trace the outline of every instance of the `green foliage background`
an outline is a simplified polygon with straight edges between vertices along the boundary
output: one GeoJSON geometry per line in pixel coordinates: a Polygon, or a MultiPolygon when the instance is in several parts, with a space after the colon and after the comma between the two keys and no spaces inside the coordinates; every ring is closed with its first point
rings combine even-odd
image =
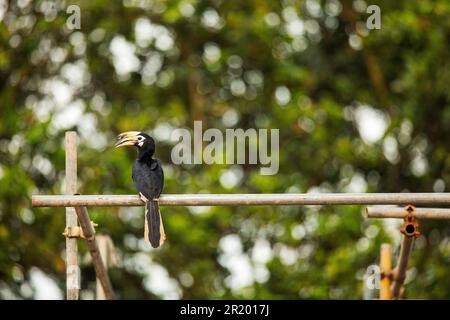
{"type": "MultiPolygon", "coordinates": [[[[0,298],[17,297],[34,298],[34,289],[29,285],[30,269],[37,267],[54,279],[64,292],[64,209],[31,209],[31,194],[61,194],[63,187],[65,130],[79,131],[79,192],[83,194],[134,194],[130,171],[136,150],[112,150],[116,134],[129,129],[163,133],[179,127],[192,128],[194,120],[203,120],[203,129],[214,127],[225,131],[229,119],[236,118],[234,128],[280,128],[280,170],[276,176],[260,176],[258,166],[232,166],[231,171],[243,175],[236,186],[229,188],[220,180],[229,165],[175,166],[170,161],[171,141],[160,138],[157,153],[166,171],[165,193],[273,193],[318,191],[347,192],[351,181],[363,181],[366,192],[441,192],[450,185],[450,2],[446,0],[367,1],[381,6],[382,24],[381,30],[366,30],[365,1],[255,1],[76,0],[69,1],[10,1],[0,27],[0,298]],[[361,105],[369,105],[390,119],[383,138],[368,144],[359,135],[356,112],[361,105]],[[138,62],[133,71],[121,75],[116,72],[111,46],[113,39],[130,42],[138,62]],[[82,106],[84,115],[73,124],[60,119],[66,106],[59,107],[55,97],[65,88],[50,85],[55,80],[66,84],[74,91],[71,100],[82,106]],[[81,31],[66,29],[66,6],[77,3],[81,9],[81,31]],[[137,19],[147,19],[153,24],[154,38],[140,39],[135,32],[137,19]],[[276,91],[286,100],[277,102],[276,91]],[[75,77],[79,69],[85,70],[81,77],[75,77]],[[161,34],[168,36],[158,43],[161,34]]],[[[206,209],[162,208],[168,241],[160,250],[150,250],[143,243],[143,208],[91,208],[92,219],[99,224],[98,232],[109,234],[117,247],[122,263],[111,271],[112,282],[120,299],[194,298],[334,298],[357,299],[364,297],[363,277],[367,267],[377,262],[381,242],[391,242],[397,249],[398,239],[383,222],[364,219],[359,206],[327,207],[213,207],[206,209]],[[250,262],[255,279],[243,288],[230,288],[229,255],[223,255],[220,239],[238,239],[242,242],[233,249],[250,262]],[[166,296],[152,286],[151,264],[163,266],[178,289],[176,296],[166,296]],[[267,259],[255,256],[255,244],[271,248],[267,259]]],[[[411,298],[450,298],[450,247],[448,222],[422,222],[422,237],[415,243],[406,293],[411,298]]],[[[83,265],[82,297],[92,297],[95,284],[92,266],[83,265]]],[[[81,257],[86,253],[85,245],[80,242],[81,257]]]]}

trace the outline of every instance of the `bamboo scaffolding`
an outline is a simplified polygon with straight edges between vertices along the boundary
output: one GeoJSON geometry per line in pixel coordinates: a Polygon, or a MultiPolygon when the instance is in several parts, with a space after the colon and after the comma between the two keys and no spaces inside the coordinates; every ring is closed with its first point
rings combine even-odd
{"type": "MultiPolygon", "coordinates": [[[[366,216],[369,218],[404,218],[405,214],[405,210],[403,207],[389,206],[375,206],[371,207],[366,207],[366,216]]],[[[416,218],[421,219],[440,219],[444,220],[446,219],[450,219],[450,208],[415,208],[414,214],[416,218]]]]}
{"type": "MultiPolygon", "coordinates": [[[[80,282],[80,271],[78,263],[78,252],[77,239],[66,237],[66,295],[68,300],[78,300],[79,296],[80,282]]],[[[66,132],[65,137],[65,147],[66,151],[65,168],[65,176],[66,194],[72,195],[77,192],[77,133],[70,131],[72,132],[66,132]]],[[[74,208],[66,207],[66,227],[77,227],[77,216],[74,208]]]]}
{"type": "MultiPolygon", "coordinates": [[[[161,206],[229,206],[258,205],[363,205],[388,204],[405,205],[409,204],[416,205],[424,205],[428,204],[441,205],[450,205],[450,193],[374,193],[370,194],[346,193],[326,193],[318,194],[308,193],[306,194],[183,194],[167,194],[163,195],[157,200],[161,206]]],[[[32,207],[66,207],[85,206],[89,207],[98,206],[143,206],[144,202],[136,195],[32,195],[32,207]]]]}
{"type": "MultiPolygon", "coordinates": [[[[66,146],[66,195],[32,195],[32,207],[66,207],[66,245],[67,279],[67,299],[78,299],[80,286],[80,272],[78,264],[77,236],[81,236],[86,239],[97,276],[97,294],[98,298],[114,299],[114,293],[107,272],[106,254],[102,257],[86,207],[105,206],[144,206],[143,202],[138,195],[75,195],[77,191],[77,133],[68,131],[65,138],[66,146]],[[79,232],[77,225],[77,217],[82,231],[82,235],[72,235],[73,230],[79,232]]],[[[405,218],[405,208],[392,206],[393,205],[450,205],[450,193],[374,193],[370,194],[352,193],[309,193],[306,194],[166,194],[155,200],[162,206],[224,206],[295,205],[378,205],[366,208],[367,218],[405,218]],[[392,205],[388,207],[380,205],[392,205]]],[[[381,247],[380,271],[385,275],[381,281],[380,294],[380,299],[400,298],[402,294],[402,286],[405,279],[407,265],[413,242],[413,236],[404,235],[401,246],[399,259],[395,270],[391,273],[391,247],[385,244],[381,247]],[[393,275],[392,293],[390,289],[391,275],[393,275]]],[[[416,208],[414,214],[418,219],[450,219],[450,209],[426,208],[416,208]]]]}
{"type": "MultiPolygon", "coordinates": [[[[88,247],[92,258],[97,276],[102,286],[104,293],[106,299],[113,299],[113,294],[112,287],[104,265],[103,264],[95,237],[95,231],[92,225],[86,208],[82,207],[66,206],[66,229],[64,233],[66,237],[66,281],[67,291],[66,295],[68,300],[78,300],[81,280],[81,276],[78,261],[78,253],[77,236],[75,235],[81,226],[82,236],[86,238],[88,247]],[[77,226],[79,221],[80,227],[77,226]]],[[[71,195],[76,194],[77,190],[77,132],[70,131],[65,133],[65,148],[66,152],[65,167],[65,191],[67,195],[71,195]]]]}
{"type": "Polygon", "coordinates": [[[111,283],[109,279],[105,265],[102,260],[96,239],[95,238],[95,231],[88,214],[87,208],[83,207],[74,207],[81,227],[83,231],[83,235],[87,242],[88,248],[90,252],[96,273],[97,277],[102,285],[103,291],[106,299],[111,300],[114,298],[114,295],[111,283]]]}
{"type": "Polygon", "coordinates": [[[381,245],[380,260],[380,270],[381,274],[380,285],[380,300],[391,300],[391,279],[390,274],[391,276],[392,260],[392,248],[390,244],[385,243],[381,245]]]}
{"type": "Polygon", "coordinates": [[[396,268],[394,270],[394,276],[392,288],[392,298],[397,299],[401,298],[403,292],[402,287],[406,277],[406,272],[414,238],[413,236],[408,236],[404,235],[402,241],[400,252],[396,268]]]}

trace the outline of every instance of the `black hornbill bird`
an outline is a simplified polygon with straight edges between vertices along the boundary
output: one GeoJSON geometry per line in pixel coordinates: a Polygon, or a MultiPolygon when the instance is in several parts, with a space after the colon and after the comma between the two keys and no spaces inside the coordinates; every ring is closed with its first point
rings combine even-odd
{"type": "Polygon", "coordinates": [[[153,138],[147,134],[137,131],[128,131],[118,135],[118,141],[114,147],[131,146],[135,146],[138,150],[138,157],[134,162],[132,172],[132,177],[135,187],[139,193],[142,200],[146,202],[145,209],[145,232],[144,236],[146,241],[149,241],[152,247],[156,248],[163,244],[166,238],[158,203],[152,200],[158,198],[163,190],[164,180],[164,174],[159,160],[153,158],[155,151],[155,142],[153,138]]]}

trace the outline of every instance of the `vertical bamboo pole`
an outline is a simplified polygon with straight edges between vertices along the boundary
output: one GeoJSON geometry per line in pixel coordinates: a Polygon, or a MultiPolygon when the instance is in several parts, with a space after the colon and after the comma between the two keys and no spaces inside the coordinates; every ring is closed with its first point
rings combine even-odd
{"type": "MultiPolygon", "coordinates": [[[[101,258],[106,271],[111,267],[116,264],[115,255],[115,251],[113,243],[111,238],[107,235],[98,235],[96,237],[101,258]]],[[[103,287],[101,279],[97,275],[96,282],[96,300],[105,300],[108,298],[103,287]]]]}
{"type": "MultiPolygon", "coordinates": [[[[100,253],[101,259],[105,267],[106,271],[107,271],[109,267],[108,263],[109,259],[109,253],[107,240],[106,236],[100,235],[99,235],[95,238],[97,239],[98,247],[100,253]]],[[[103,287],[100,280],[98,276],[97,275],[96,282],[96,299],[99,300],[106,300],[105,291],[104,293],[103,287]]]]}
{"type": "MultiPolygon", "coordinates": [[[[67,298],[69,300],[79,300],[80,278],[80,270],[78,264],[78,255],[77,238],[67,238],[66,239],[66,276],[67,298]]],[[[77,192],[77,133],[73,131],[70,131],[65,133],[65,150],[66,154],[65,165],[65,173],[66,195],[72,195],[77,192]]],[[[72,227],[77,226],[77,216],[73,207],[66,207],[66,227],[72,227]]]]}
{"type": "Polygon", "coordinates": [[[391,279],[390,274],[391,276],[392,262],[392,248],[390,244],[385,243],[381,245],[380,260],[380,269],[381,273],[380,288],[380,300],[391,300],[391,279]]]}

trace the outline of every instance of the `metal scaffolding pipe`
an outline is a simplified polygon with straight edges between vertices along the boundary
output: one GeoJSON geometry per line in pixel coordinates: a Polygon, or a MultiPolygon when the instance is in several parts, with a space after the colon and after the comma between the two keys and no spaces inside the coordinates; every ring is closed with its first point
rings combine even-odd
{"type": "Polygon", "coordinates": [[[95,232],[94,228],[91,223],[86,207],[75,207],[75,209],[79,222],[81,229],[82,227],[83,234],[86,239],[89,250],[92,258],[92,260],[97,277],[102,285],[104,294],[106,299],[110,300],[114,299],[114,295],[112,287],[105,265],[102,260],[96,239],[95,238],[95,232]]]}
{"type": "MultiPolygon", "coordinates": [[[[401,207],[391,206],[374,206],[366,208],[366,216],[369,218],[405,218],[405,208],[401,207]]],[[[415,208],[414,213],[415,217],[419,219],[440,219],[444,220],[446,219],[450,219],[450,208],[415,208]]]]}
{"type": "MultiPolygon", "coordinates": [[[[298,194],[169,194],[161,195],[158,201],[161,206],[224,206],[263,205],[373,205],[377,204],[404,205],[410,204],[415,205],[424,205],[428,204],[441,205],[450,205],[450,193],[369,193],[365,194],[351,193],[311,193],[303,194],[298,194]]],[[[143,206],[144,202],[136,195],[32,195],[32,207],[51,207],[100,206],[143,206]]]]}
{"type": "Polygon", "coordinates": [[[394,277],[393,282],[392,295],[393,299],[397,299],[401,298],[402,292],[402,288],[406,275],[407,266],[411,251],[414,238],[413,236],[408,236],[404,235],[403,237],[398,260],[397,265],[394,271],[394,277]]]}

